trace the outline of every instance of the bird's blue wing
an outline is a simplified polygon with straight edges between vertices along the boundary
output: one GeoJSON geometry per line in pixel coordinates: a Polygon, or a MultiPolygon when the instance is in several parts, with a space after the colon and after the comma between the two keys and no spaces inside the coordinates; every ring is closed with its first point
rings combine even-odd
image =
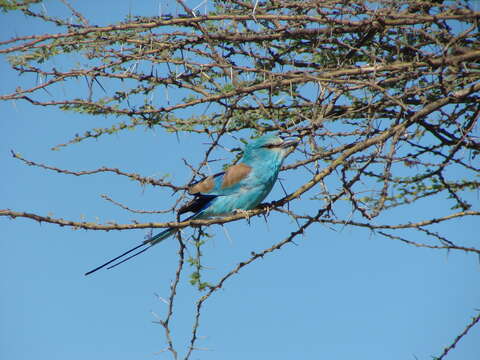
{"type": "Polygon", "coordinates": [[[181,207],[178,211],[179,215],[188,212],[198,213],[207,208],[216,197],[223,196],[227,196],[238,192],[242,185],[243,181],[247,178],[251,171],[251,167],[243,163],[239,163],[230,167],[225,171],[208,177],[192,185],[189,189],[189,193],[195,197],[192,200],[181,207]]]}
{"type": "Polygon", "coordinates": [[[178,215],[181,215],[188,212],[192,212],[195,214],[199,213],[201,211],[210,205],[211,201],[216,198],[217,198],[217,195],[196,194],[194,198],[187,203],[180,207],[178,211],[178,215]]]}
{"type": "Polygon", "coordinates": [[[243,180],[246,179],[251,172],[252,168],[250,166],[243,163],[239,163],[230,167],[225,171],[206,178],[192,185],[189,189],[189,193],[193,195],[201,194],[204,195],[211,195],[220,196],[229,195],[238,191],[238,190],[242,185],[243,180]]]}

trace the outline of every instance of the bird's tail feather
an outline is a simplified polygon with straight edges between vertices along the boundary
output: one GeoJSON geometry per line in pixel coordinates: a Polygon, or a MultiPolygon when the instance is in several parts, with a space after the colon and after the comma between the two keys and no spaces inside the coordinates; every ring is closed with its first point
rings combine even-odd
{"type": "Polygon", "coordinates": [[[125,252],[118,256],[95,268],[85,273],[85,276],[89,275],[105,267],[108,269],[115,267],[138,255],[139,255],[147,250],[152,246],[166,239],[176,233],[179,230],[175,228],[169,228],[156,235],[144,241],[140,244],[125,252]],[[123,259],[122,258],[127,255],[141,248],[142,249],[123,259]],[[114,263],[114,262],[118,260],[118,262],[114,263]],[[109,264],[115,263],[113,265],[109,264]]]}

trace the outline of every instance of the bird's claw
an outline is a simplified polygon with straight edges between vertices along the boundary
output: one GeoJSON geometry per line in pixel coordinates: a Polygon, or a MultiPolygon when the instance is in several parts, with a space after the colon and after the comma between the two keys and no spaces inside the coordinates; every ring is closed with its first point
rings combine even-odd
{"type": "Polygon", "coordinates": [[[273,208],[272,206],[266,206],[266,210],[265,215],[266,216],[268,217],[270,213],[273,208]]]}
{"type": "Polygon", "coordinates": [[[242,214],[247,220],[250,225],[250,219],[251,215],[250,215],[249,211],[241,209],[236,209],[234,210],[235,214],[242,214]]]}

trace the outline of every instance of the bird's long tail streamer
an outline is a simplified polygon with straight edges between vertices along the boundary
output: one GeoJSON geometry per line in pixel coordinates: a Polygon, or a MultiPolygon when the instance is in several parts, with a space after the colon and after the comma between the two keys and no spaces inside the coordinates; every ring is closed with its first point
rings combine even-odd
{"type": "Polygon", "coordinates": [[[138,255],[139,255],[147,250],[152,246],[162,241],[176,233],[179,230],[175,228],[168,228],[158,234],[127,251],[118,256],[95,268],[85,273],[85,276],[89,275],[105,267],[108,269],[115,267],[138,255]],[[118,260],[144,246],[144,248],[133,254],[123,259],[112,265],[111,264],[118,260]]]}

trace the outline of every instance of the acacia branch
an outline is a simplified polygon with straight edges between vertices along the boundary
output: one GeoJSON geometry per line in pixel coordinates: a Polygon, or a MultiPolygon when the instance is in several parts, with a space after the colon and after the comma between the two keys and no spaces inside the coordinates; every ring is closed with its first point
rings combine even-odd
{"type": "Polygon", "coordinates": [[[74,171],[66,169],[63,169],[28,160],[23,157],[19,154],[11,150],[11,153],[13,157],[20,160],[29,166],[33,166],[53,171],[64,174],[79,176],[85,175],[89,175],[101,173],[115,173],[113,174],[124,176],[136,181],[143,185],[147,184],[155,186],[168,187],[172,189],[176,192],[181,190],[185,190],[188,188],[184,186],[176,186],[168,182],[162,180],[158,180],[148,177],[143,177],[138,174],[134,173],[128,173],[116,168],[103,167],[96,169],[92,170],[74,171]]]}
{"type": "Polygon", "coordinates": [[[437,360],[441,360],[454,348],[455,348],[459,341],[480,321],[480,314],[474,316],[471,321],[465,328],[454,340],[449,346],[445,348],[443,352],[439,357],[435,357],[434,359],[437,360]]]}

